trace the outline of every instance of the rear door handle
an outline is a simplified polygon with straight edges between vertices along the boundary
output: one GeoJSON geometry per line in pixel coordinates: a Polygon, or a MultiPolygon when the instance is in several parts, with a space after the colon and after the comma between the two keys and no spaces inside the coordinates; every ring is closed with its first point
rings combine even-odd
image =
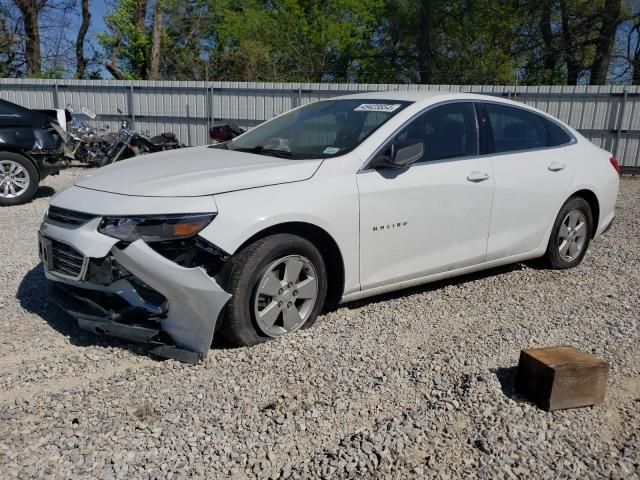
{"type": "Polygon", "coordinates": [[[565,164],[554,161],[550,164],[549,163],[548,169],[553,172],[560,171],[567,167],[566,166],[565,164]]]}
{"type": "Polygon", "coordinates": [[[485,172],[476,171],[472,171],[467,177],[467,180],[473,182],[481,182],[486,180],[490,178],[489,174],[485,172]]]}

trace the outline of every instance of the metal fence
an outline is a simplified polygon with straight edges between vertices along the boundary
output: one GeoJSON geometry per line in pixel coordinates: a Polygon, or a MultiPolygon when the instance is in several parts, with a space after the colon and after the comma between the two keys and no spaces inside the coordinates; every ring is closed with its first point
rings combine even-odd
{"type": "Polygon", "coordinates": [[[422,91],[444,90],[479,93],[510,98],[530,105],[552,114],[571,125],[596,144],[615,154],[628,172],[640,172],[640,86],[475,86],[441,85],[286,83],[131,81],[47,80],[17,79],[0,79],[0,97],[30,108],[61,108],[70,103],[78,111],[83,105],[97,113],[100,123],[110,123],[111,128],[118,128],[119,108],[136,128],[154,135],[166,131],[174,131],[182,141],[191,145],[203,145],[209,143],[208,128],[217,122],[232,121],[244,127],[252,127],[284,111],[306,103],[343,94],[371,91],[403,90],[422,91]]]}

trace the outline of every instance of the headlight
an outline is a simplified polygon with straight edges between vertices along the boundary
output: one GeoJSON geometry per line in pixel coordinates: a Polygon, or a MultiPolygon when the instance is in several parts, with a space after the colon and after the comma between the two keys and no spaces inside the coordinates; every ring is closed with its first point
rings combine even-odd
{"type": "Polygon", "coordinates": [[[195,235],[209,224],[216,214],[179,214],[175,215],[129,217],[104,217],[98,229],[99,233],[127,242],[133,242],[140,239],[146,242],[152,242],[185,238],[195,235]]]}

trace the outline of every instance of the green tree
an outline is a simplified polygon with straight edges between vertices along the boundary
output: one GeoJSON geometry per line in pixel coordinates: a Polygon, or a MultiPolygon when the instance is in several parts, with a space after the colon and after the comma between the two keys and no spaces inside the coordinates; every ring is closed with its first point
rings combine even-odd
{"type": "Polygon", "coordinates": [[[541,0],[530,3],[529,17],[539,28],[532,30],[523,40],[529,48],[522,74],[524,82],[531,84],[564,84],[575,85],[579,83],[600,84],[606,83],[610,69],[615,37],[622,22],[631,17],[631,2],[618,0],[541,0]]]}
{"type": "Polygon", "coordinates": [[[18,40],[16,31],[12,28],[10,20],[10,7],[0,3],[0,77],[10,77],[19,76],[20,72],[20,66],[19,55],[17,49],[18,40]]]}
{"type": "Polygon", "coordinates": [[[116,0],[113,13],[105,17],[105,23],[108,31],[98,35],[98,42],[104,49],[110,61],[105,66],[115,78],[144,79],[147,74],[147,59],[151,44],[150,37],[145,24],[147,4],[146,0],[116,0]]]}
{"type": "Polygon", "coordinates": [[[227,1],[221,6],[217,1],[216,30],[217,34],[216,41],[212,46],[209,57],[217,74],[231,80],[296,81],[349,81],[358,69],[358,62],[369,58],[374,52],[372,38],[377,28],[384,5],[384,0],[276,0],[268,2],[250,0],[242,2],[227,1]]]}
{"type": "Polygon", "coordinates": [[[116,0],[114,11],[106,19],[107,31],[98,38],[109,61],[106,66],[116,78],[301,82],[390,82],[460,84],[551,84],[602,83],[608,80],[619,25],[628,17],[630,0],[197,0],[190,2],[175,0],[116,0]]]}

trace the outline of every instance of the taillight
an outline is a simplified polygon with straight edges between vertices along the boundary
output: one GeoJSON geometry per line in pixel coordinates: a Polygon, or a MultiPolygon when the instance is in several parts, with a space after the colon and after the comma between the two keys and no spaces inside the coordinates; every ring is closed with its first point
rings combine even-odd
{"type": "Polygon", "coordinates": [[[611,157],[610,160],[610,162],[613,167],[616,171],[619,176],[620,174],[620,168],[619,163],[617,159],[613,157],[611,157]]]}

